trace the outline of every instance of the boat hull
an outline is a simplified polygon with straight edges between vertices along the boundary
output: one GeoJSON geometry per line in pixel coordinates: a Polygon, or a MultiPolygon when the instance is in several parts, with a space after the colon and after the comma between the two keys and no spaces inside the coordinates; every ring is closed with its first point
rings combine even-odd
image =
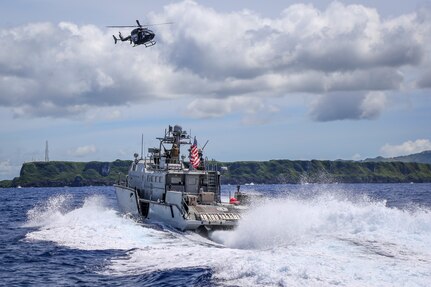
{"type": "Polygon", "coordinates": [[[114,185],[115,190],[116,192],[117,202],[121,212],[130,214],[134,216],[138,216],[141,214],[139,213],[138,200],[136,190],[133,189],[128,187],[118,185],[114,185]]]}
{"type": "Polygon", "coordinates": [[[237,220],[216,220],[197,218],[188,214],[184,213],[179,205],[140,199],[137,190],[124,186],[118,185],[114,185],[118,204],[121,212],[130,214],[134,216],[165,224],[180,230],[194,230],[204,228],[208,230],[223,229],[230,229],[237,225],[237,220]]]}

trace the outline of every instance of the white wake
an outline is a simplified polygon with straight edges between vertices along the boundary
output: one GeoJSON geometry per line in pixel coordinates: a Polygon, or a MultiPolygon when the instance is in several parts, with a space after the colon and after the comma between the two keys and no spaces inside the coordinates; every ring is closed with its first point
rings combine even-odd
{"type": "Polygon", "coordinates": [[[102,273],[112,275],[140,274],[160,270],[191,267],[210,267],[213,271],[213,279],[221,284],[251,286],[329,286],[333,285],[356,286],[427,286],[431,279],[431,215],[430,209],[403,210],[386,207],[385,202],[372,201],[366,198],[351,200],[342,196],[327,193],[310,199],[301,199],[290,197],[267,200],[251,210],[244,216],[236,230],[214,232],[211,236],[212,242],[192,232],[183,233],[167,229],[157,229],[144,226],[108,207],[101,196],[87,198],[81,207],[71,209],[67,207],[68,196],[53,197],[45,204],[29,210],[27,226],[38,227],[26,236],[27,240],[45,240],[73,248],[89,250],[98,249],[118,249],[129,250],[126,256],[111,259],[110,264],[102,273]]]}

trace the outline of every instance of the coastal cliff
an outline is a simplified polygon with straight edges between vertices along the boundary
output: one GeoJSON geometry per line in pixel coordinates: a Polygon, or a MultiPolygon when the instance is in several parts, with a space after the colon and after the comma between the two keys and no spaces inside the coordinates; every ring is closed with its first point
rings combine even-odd
{"type": "Polygon", "coordinates": [[[390,183],[413,182],[431,182],[431,164],[396,162],[368,162],[346,161],[324,161],[320,160],[302,161],[280,160],[272,160],[263,162],[236,162],[224,164],[228,167],[228,171],[224,176],[224,182],[233,184],[254,183],[331,183],[335,182],[346,183],[390,183]]]}
{"type": "MultiPolygon", "coordinates": [[[[252,182],[258,184],[289,183],[330,183],[334,182],[347,183],[387,183],[410,182],[431,182],[431,164],[408,162],[380,162],[334,161],[313,160],[309,161],[289,160],[271,160],[267,161],[216,162],[219,169],[224,166],[228,169],[222,172],[222,184],[243,184],[252,182]]],[[[112,162],[72,162],[60,161],[24,163],[21,169],[20,176],[11,180],[0,181],[0,187],[48,187],[102,185],[112,185],[120,178],[125,179],[131,160],[117,160],[112,162]]]]}
{"type": "Polygon", "coordinates": [[[117,181],[120,176],[124,179],[130,165],[132,161],[122,160],[117,160],[112,162],[99,162],[95,161],[89,162],[73,162],[61,161],[39,162],[34,162],[24,163],[21,169],[20,176],[10,181],[0,181],[0,187],[15,187],[19,186],[26,187],[51,187],[74,186],[105,185],[112,185],[117,181]]]}

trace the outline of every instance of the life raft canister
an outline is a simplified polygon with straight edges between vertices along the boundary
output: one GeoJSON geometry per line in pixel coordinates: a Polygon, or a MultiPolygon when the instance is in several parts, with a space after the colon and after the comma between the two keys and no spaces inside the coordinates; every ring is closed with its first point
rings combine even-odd
{"type": "Polygon", "coordinates": [[[229,203],[231,204],[235,204],[236,205],[240,204],[240,200],[239,202],[236,198],[232,197],[231,196],[229,203]]]}

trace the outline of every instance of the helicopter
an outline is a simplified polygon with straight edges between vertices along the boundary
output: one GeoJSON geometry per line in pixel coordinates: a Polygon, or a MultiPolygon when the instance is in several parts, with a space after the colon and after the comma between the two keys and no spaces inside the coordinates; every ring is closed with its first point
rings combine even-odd
{"type": "Polygon", "coordinates": [[[140,20],[136,20],[137,25],[125,26],[106,26],[109,28],[132,28],[137,27],[131,31],[129,36],[124,37],[119,31],[119,38],[113,35],[115,45],[119,40],[123,41],[129,41],[131,45],[133,42],[134,47],[142,44],[146,47],[150,47],[156,44],[156,41],[154,41],[155,33],[146,27],[157,25],[172,24],[171,22],[167,23],[154,24],[148,25],[141,25],[139,21],[140,20]]]}

